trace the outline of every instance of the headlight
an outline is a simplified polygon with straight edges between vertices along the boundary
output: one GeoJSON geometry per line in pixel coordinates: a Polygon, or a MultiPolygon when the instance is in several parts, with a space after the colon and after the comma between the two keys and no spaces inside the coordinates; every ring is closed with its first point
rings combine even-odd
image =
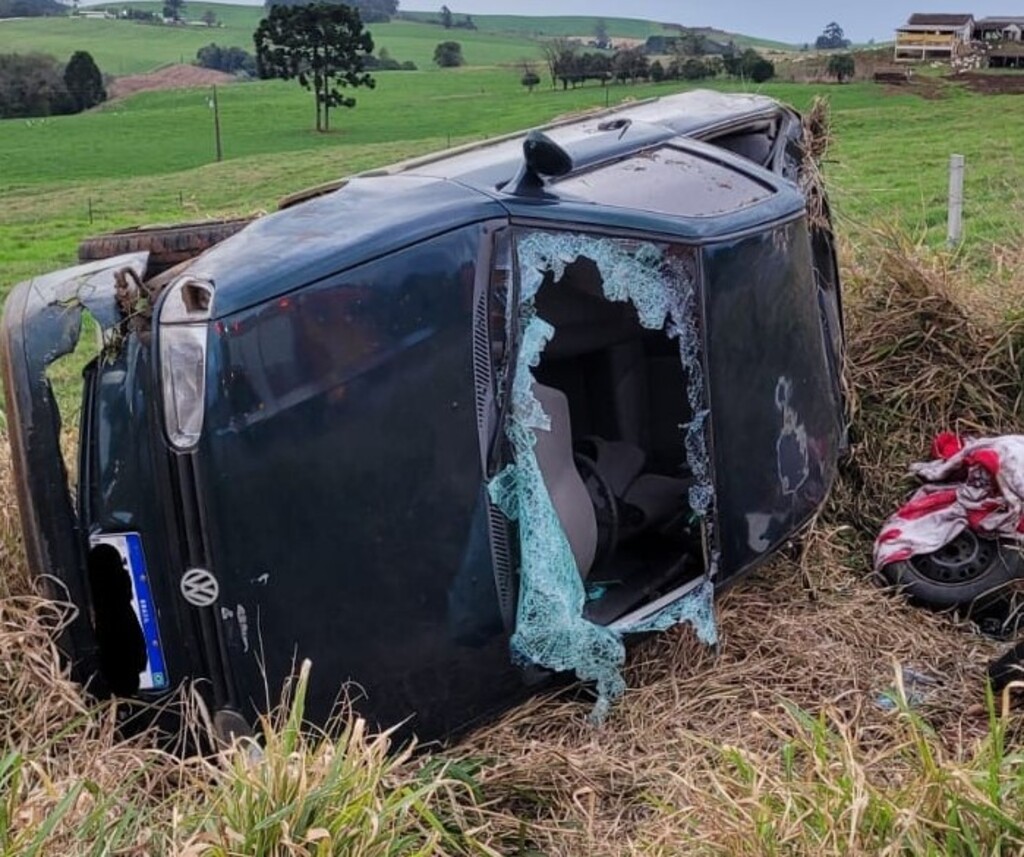
{"type": "Polygon", "coordinates": [[[196,444],[201,434],[204,412],[207,334],[213,292],[212,283],[185,276],[171,284],[161,306],[158,330],[164,417],[167,436],[173,446],[181,450],[188,449],[196,444]]]}

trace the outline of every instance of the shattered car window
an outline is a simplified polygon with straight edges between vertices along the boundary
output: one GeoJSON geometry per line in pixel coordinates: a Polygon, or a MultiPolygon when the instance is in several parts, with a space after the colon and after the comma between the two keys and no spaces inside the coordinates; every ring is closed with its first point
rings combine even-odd
{"type": "MultiPolygon", "coordinates": [[[[582,679],[595,682],[598,698],[592,717],[600,721],[625,687],[620,672],[625,656],[623,634],[667,628],[680,622],[690,622],[707,644],[716,640],[708,557],[699,558],[705,572],[699,586],[635,622],[606,627],[584,617],[588,591],[569,537],[560,520],[536,454],[537,432],[552,431],[552,423],[537,397],[538,370],[553,339],[563,332],[540,315],[537,300],[543,286],[566,290],[567,268],[584,265],[596,275],[585,285],[605,304],[629,304],[643,330],[660,332],[674,344],[676,363],[686,381],[678,396],[689,407],[690,419],[673,427],[679,460],[689,467],[687,514],[705,531],[714,498],[706,437],[706,412],[698,302],[698,269],[693,251],[668,245],[579,234],[524,231],[517,236],[516,248],[521,278],[518,350],[509,416],[505,429],[514,460],[490,483],[492,498],[509,518],[518,522],[521,560],[520,592],[512,648],[516,660],[559,671],[573,670],[582,679]]],[[[588,348],[572,338],[577,333],[605,338],[617,346],[625,336],[599,321],[583,322],[561,347],[583,352],[588,348]]]]}

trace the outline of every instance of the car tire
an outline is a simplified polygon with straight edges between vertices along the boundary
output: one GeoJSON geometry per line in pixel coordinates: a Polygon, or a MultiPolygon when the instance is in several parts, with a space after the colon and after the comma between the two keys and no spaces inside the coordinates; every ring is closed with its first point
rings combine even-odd
{"type": "Polygon", "coordinates": [[[150,255],[148,275],[151,276],[190,259],[238,232],[251,222],[254,218],[239,218],[164,226],[134,227],[86,239],[79,244],[78,257],[80,262],[89,262],[129,253],[148,251],[150,255]]]}
{"type": "Polygon", "coordinates": [[[898,587],[915,602],[936,609],[948,609],[958,607],[977,609],[990,606],[1004,597],[1007,584],[1024,576],[1024,565],[1019,548],[996,539],[980,537],[968,529],[947,545],[932,553],[893,563],[883,568],[880,573],[885,583],[898,587]]]}

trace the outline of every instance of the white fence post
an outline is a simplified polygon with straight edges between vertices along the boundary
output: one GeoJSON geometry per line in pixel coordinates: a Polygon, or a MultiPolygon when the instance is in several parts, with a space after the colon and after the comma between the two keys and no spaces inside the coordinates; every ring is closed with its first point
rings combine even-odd
{"type": "Polygon", "coordinates": [[[952,246],[959,244],[962,238],[963,231],[962,227],[963,209],[963,189],[965,165],[965,159],[963,155],[955,154],[950,159],[948,225],[947,242],[952,246]]]}

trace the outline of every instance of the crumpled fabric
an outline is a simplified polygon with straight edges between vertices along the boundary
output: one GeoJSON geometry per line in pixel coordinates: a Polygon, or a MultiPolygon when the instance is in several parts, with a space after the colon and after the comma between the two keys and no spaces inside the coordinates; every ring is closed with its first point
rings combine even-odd
{"type": "Polygon", "coordinates": [[[1010,435],[991,438],[959,438],[949,432],[937,436],[933,444],[934,460],[912,465],[909,471],[926,482],[898,512],[887,520],[874,544],[874,569],[878,571],[890,564],[937,551],[951,542],[966,529],[982,534],[1024,541],[1024,435],[1010,435]]]}

